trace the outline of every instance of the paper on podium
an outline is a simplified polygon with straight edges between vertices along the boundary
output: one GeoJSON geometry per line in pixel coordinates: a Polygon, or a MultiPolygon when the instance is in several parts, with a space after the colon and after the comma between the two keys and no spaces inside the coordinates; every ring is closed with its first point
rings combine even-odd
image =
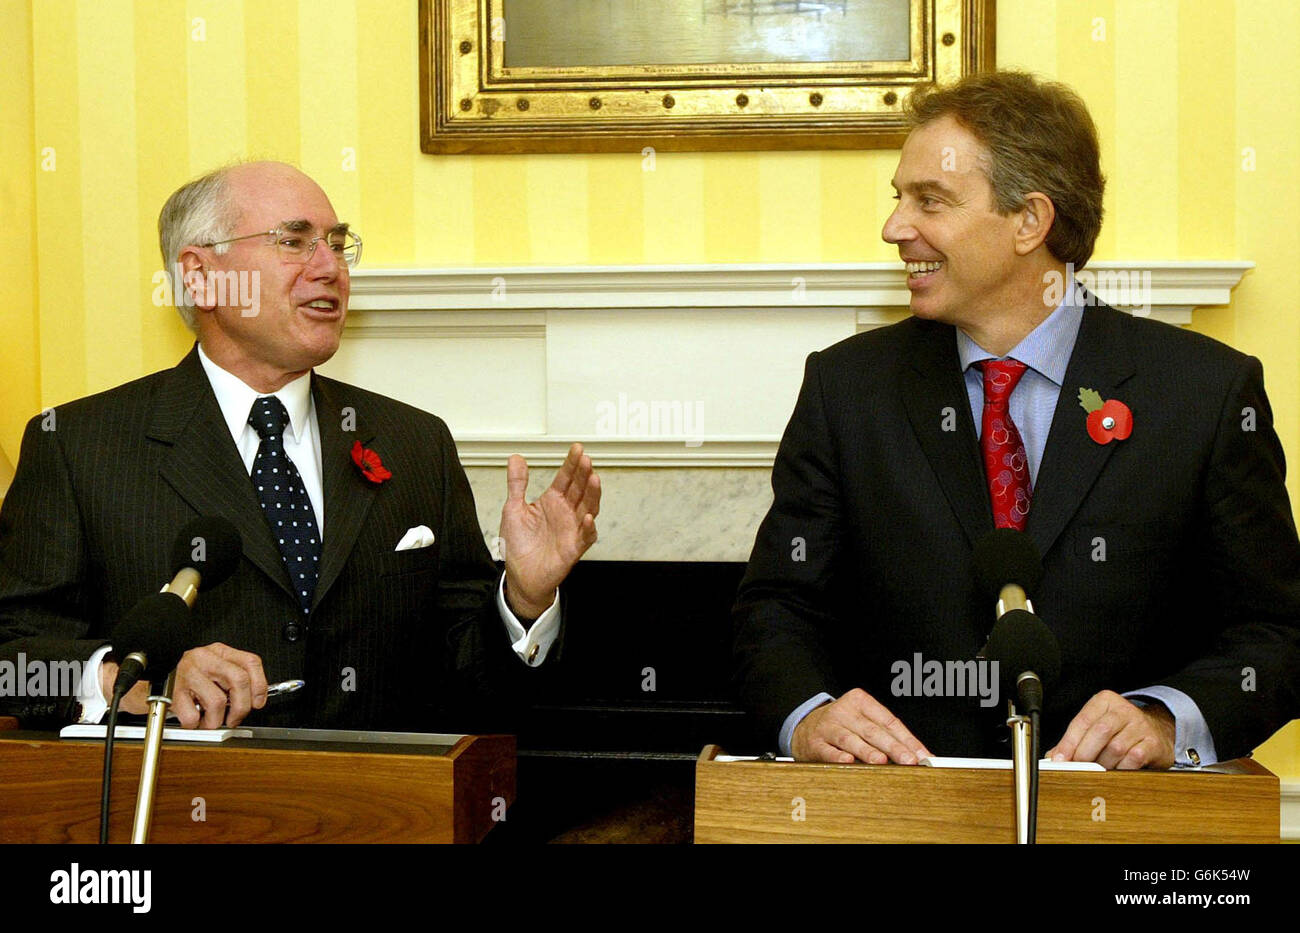
{"type": "MultiPolygon", "coordinates": [[[[1012,761],[1008,759],[974,758],[933,756],[920,760],[919,765],[940,768],[967,768],[1001,770],[1012,770],[1012,761]]],[[[1102,766],[1094,762],[1055,762],[1044,758],[1040,763],[1040,771],[1105,771],[1102,766]]],[[[756,756],[717,755],[713,760],[719,762],[736,762],[761,760],[756,756]]],[[[784,757],[764,759],[779,762],[793,762],[794,758],[784,757]]]]}
{"type": "MultiPolygon", "coordinates": [[[[946,768],[962,768],[1008,770],[1012,770],[1012,761],[1008,759],[974,758],[932,756],[923,759],[918,763],[923,766],[946,768]]],[[[1095,762],[1057,762],[1043,758],[1039,763],[1039,771],[1106,771],[1104,767],[1095,762]]]]}
{"type": "MultiPolygon", "coordinates": [[[[233,738],[250,738],[253,734],[249,728],[234,728],[205,730],[163,727],[163,739],[170,741],[199,742],[223,742],[233,738]]],[[[104,739],[108,727],[104,724],[95,724],[83,723],[70,725],[60,729],[59,736],[65,739],[75,738],[104,739]]],[[[143,740],[146,727],[137,725],[117,725],[114,732],[115,741],[126,740],[143,740]]]]}

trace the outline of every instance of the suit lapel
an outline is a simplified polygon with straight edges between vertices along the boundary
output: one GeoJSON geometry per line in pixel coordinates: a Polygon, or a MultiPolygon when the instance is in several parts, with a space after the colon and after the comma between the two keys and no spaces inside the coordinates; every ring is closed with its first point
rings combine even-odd
{"type": "Polygon", "coordinates": [[[197,345],[160,385],[147,433],[150,438],[171,447],[161,463],[160,476],[201,516],[222,516],[232,522],[241,535],[243,555],[289,594],[293,595],[278,547],[262,514],[258,499],[197,353],[197,345]]]}
{"type": "Polygon", "coordinates": [[[313,373],[312,387],[322,454],[322,477],[325,506],[325,521],[321,570],[313,600],[314,609],[336,580],[351,553],[367,513],[376,495],[377,487],[363,478],[350,457],[355,441],[367,446],[374,437],[366,427],[356,405],[341,397],[339,384],[313,373]]]}
{"type": "Polygon", "coordinates": [[[913,432],[932,466],[947,499],[972,544],[993,528],[993,518],[970,410],[970,403],[958,360],[955,335],[953,327],[918,321],[919,330],[910,352],[910,365],[902,369],[903,398],[913,432]],[[945,409],[953,409],[956,430],[944,430],[945,409]]]}
{"type": "Polygon", "coordinates": [[[1132,360],[1120,336],[1120,313],[1102,304],[1085,310],[1055,411],[1038,476],[1026,529],[1043,555],[1047,554],[1081,504],[1116,447],[1116,442],[1103,445],[1093,442],[1086,429],[1087,414],[1079,403],[1080,388],[1094,389],[1106,400],[1116,397],[1120,387],[1134,372],[1132,360]]]}

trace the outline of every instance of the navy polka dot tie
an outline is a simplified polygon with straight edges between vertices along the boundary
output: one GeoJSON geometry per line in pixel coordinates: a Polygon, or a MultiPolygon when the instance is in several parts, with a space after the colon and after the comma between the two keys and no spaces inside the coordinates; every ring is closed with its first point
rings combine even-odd
{"type": "Polygon", "coordinates": [[[265,517],[276,539],[304,615],[309,614],[318,576],[321,539],[310,500],[299,472],[283,449],[283,432],[290,419],[283,403],[273,395],[255,399],[248,420],[261,439],[251,474],[265,517]]]}

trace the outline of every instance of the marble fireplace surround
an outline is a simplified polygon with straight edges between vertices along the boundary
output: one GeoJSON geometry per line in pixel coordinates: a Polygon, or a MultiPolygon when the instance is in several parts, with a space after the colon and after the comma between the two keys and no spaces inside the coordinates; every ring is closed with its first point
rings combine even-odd
{"type": "MultiPolygon", "coordinates": [[[[521,452],[532,467],[529,497],[543,490],[571,441],[583,441],[602,475],[603,495],[599,540],[587,560],[744,561],[771,498],[769,472],[779,439],[795,401],[807,354],[851,335],[903,319],[909,301],[901,263],[779,264],[444,269],[362,268],[353,273],[351,309],[342,348],[321,372],[396,397],[444,417],[454,436],[474,492],[484,537],[492,546],[505,493],[505,460],[521,452]]],[[[1089,267],[1094,291],[1111,303],[1180,327],[1190,322],[1192,309],[1227,305],[1233,289],[1254,263],[1239,261],[1147,262],[1099,262],[1089,267]]]]}

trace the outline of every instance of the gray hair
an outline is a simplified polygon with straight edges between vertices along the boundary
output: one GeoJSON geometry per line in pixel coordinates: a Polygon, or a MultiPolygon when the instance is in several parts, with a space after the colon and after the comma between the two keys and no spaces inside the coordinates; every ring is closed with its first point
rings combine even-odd
{"type": "MultiPolygon", "coordinates": [[[[226,166],[189,182],[174,192],[163,206],[158,219],[159,242],[164,271],[169,281],[174,302],[182,319],[190,330],[197,333],[196,313],[186,292],[178,255],[187,246],[203,244],[228,238],[237,221],[227,179],[231,166],[226,166]]],[[[228,243],[214,248],[219,255],[229,249],[228,243]]]]}

